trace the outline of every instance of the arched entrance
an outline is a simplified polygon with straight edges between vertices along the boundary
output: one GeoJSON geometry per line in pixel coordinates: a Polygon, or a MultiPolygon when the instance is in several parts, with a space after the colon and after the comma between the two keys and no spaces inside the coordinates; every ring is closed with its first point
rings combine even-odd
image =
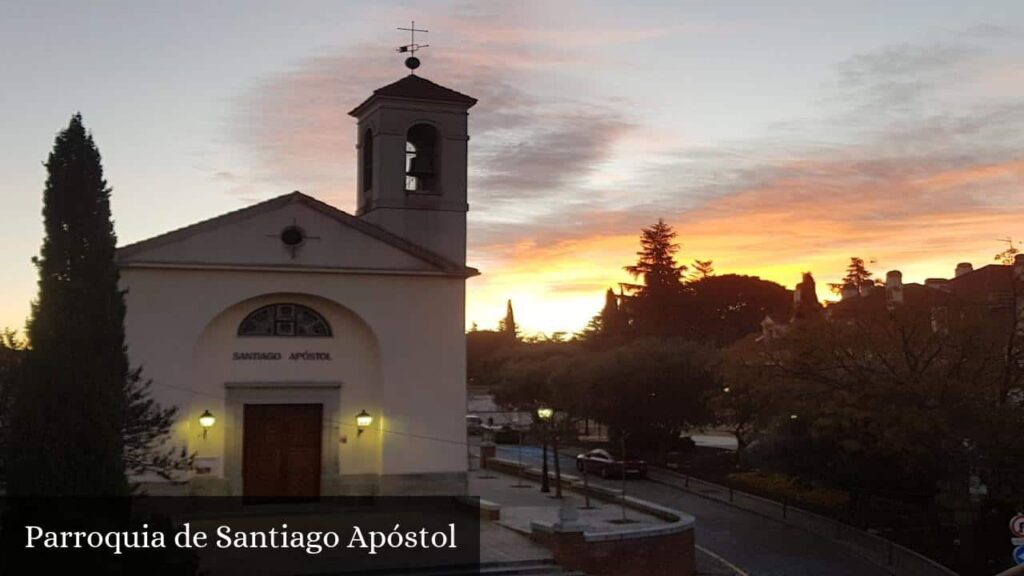
{"type": "Polygon", "coordinates": [[[204,435],[191,434],[190,446],[197,454],[197,471],[192,480],[200,492],[250,496],[289,496],[310,497],[352,492],[372,492],[380,470],[380,434],[373,430],[357,436],[354,417],[360,410],[381,411],[379,397],[379,353],[376,338],[367,324],[352,311],[331,300],[308,294],[281,293],[258,296],[231,306],[209,323],[196,345],[193,367],[195,382],[189,421],[194,422],[205,409],[218,415],[218,424],[204,435]]]}

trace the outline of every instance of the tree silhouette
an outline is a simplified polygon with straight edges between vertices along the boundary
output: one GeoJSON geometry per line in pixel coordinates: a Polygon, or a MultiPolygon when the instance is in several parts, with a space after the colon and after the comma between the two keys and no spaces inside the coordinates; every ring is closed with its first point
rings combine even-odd
{"type": "Polygon", "coordinates": [[[498,332],[502,333],[507,344],[515,344],[519,339],[519,334],[515,318],[511,299],[507,300],[506,315],[498,324],[498,332]]]}
{"type": "Polygon", "coordinates": [[[692,280],[697,281],[714,276],[714,265],[712,260],[694,260],[693,265],[694,272],[691,275],[692,280]]]}
{"type": "Polygon", "coordinates": [[[634,279],[642,279],[642,284],[625,284],[624,286],[631,294],[628,307],[638,332],[643,335],[666,337],[678,332],[682,316],[683,274],[688,268],[676,262],[675,255],[680,249],[675,240],[677,233],[660,218],[657,223],[642,230],[641,239],[641,250],[637,252],[638,260],[636,264],[623,267],[634,279]]]}
{"type": "Polygon", "coordinates": [[[125,388],[129,373],[124,334],[125,308],[114,258],[116,241],[110,210],[110,189],[104,179],[99,152],[77,113],[59,135],[46,165],[48,171],[43,208],[45,235],[40,256],[34,260],[39,272],[39,292],[27,327],[31,348],[26,359],[25,375],[14,396],[8,490],[13,495],[56,495],[115,496],[127,494],[122,433],[126,415],[125,388]]]}
{"type": "Polygon", "coordinates": [[[845,275],[840,283],[832,283],[829,285],[831,290],[837,294],[841,292],[844,286],[852,286],[858,288],[867,283],[874,284],[873,273],[866,269],[865,261],[859,257],[851,257],[845,275]]]}
{"type": "Polygon", "coordinates": [[[1003,239],[1008,245],[1006,249],[998,253],[994,256],[994,260],[998,263],[1005,265],[1013,265],[1016,255],[1022,251],[1016,246],[1022,243],[1018,242],[1015,243],[1011,237],[1003,239]]]}

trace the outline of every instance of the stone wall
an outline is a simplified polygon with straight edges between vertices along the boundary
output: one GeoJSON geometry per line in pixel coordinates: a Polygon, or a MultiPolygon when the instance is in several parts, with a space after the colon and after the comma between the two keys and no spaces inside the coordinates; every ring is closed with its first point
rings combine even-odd
{"type": "Polygon", "coordinates": [[[582,532],[550,533],[534,532],[533,538],[553,551],[555,562],[567,570],[578,570],[596,576],[608,575],[623,576],[690,576],[695,574],[695,554],[693,529],[662,535],[627,538],[596,539],[592,535],[586,535],[582,532]]]}

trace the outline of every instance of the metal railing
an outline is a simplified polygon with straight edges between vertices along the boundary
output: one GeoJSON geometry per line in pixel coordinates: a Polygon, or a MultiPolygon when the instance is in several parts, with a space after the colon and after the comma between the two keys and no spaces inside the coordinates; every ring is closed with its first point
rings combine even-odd
{"type": "Polygon", "coordinates": [[[814,534],[828,538],[844,545],[856,554],[897,576],[957,576],[956,572],[912,550],[880,536],[868,533],[825,516],[794,507],[785,501],[781,502],[747,493],[680,473],[660,469],[651,471],[649,478],[657,482],[682,489],[713,500],[727,503],[741,509],[774,519],[814,534]]]}

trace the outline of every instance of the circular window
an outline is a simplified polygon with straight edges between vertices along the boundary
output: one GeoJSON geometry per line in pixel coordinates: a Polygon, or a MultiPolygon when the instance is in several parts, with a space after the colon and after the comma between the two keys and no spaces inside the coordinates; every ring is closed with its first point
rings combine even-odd
{"type": "Polygon", "coordinates": [[[288,226],[281,232],[280,237],[281,241],[287,246],[292,247],[296,247],[302,244],[306,237],[304,231],[300,228],[296,226],[288,226]]]}

